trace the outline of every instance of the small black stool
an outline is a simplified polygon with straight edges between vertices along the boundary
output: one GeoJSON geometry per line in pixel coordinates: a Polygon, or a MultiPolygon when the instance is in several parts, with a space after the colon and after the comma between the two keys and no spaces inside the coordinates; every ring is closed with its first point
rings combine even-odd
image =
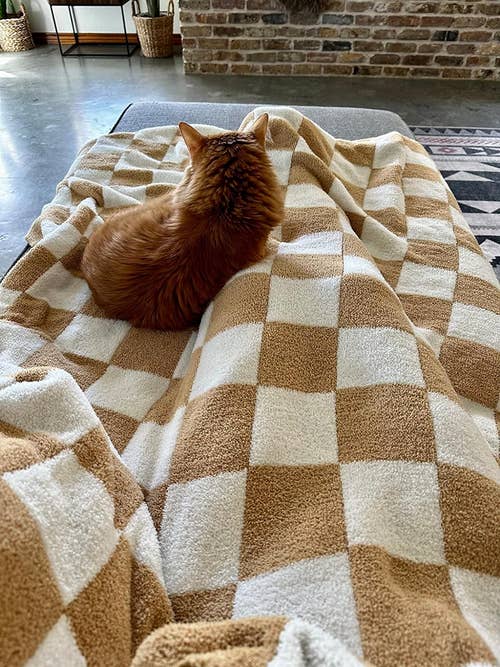
{"type": "MultiPolygon", "coordinates": [[[[130,0],[48,0],[51,12],[55,30],[60,52],[62,56],[81,57],[81,56],[104,57],[114,56],[121,57],[130,57],[138,47],[138,44],[131,44],[128,37],[123,6],[130,0]],[[119,6],[121,11],[126,50],[124,53],[90,53],[88,52],[82,53],[73,52],[81,47],[80,37],[76,20],[75,9],[78,6],[98,7],[107,6],[119,6]],[[63,50],[54,12],[54,6],[67,6],[70,18],[74,41],[72,45],[63,50]]],[[[92,44],[104,44],[97,42],[92,42],[92,44]]]]}

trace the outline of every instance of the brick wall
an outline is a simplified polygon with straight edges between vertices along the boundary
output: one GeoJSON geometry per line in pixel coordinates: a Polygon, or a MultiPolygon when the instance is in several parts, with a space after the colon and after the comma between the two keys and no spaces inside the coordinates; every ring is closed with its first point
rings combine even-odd
{"type": "Polygon", "coordinates": [[[190,73],[263,74],[276,75],[338,75],[459,78],[464,79],[500,79],[500,0],[425,0],[329,0],[329,9],[318,16],[288,14],[279,0],[180,0],[180,14],[185,72],[190,73]]]}

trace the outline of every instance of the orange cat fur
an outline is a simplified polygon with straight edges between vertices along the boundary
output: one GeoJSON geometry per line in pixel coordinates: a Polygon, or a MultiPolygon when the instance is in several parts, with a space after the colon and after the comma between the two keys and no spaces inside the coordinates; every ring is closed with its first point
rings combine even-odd
{"type": "Polygon", "coordinates": [[[83,255],[82,269],[96,300],[109,317],[128,320],[135,326],[162,329],[182,329],[196,324],[207,305],[228,280],[238,271],[260,260],[266,253],[266,243],[271,229],[282,222],[284,209],[281,190],[265,149],[265,138],[269,118],[264,114],[258,118],[248,132],[229,132],[206,138],[194,128],[184,123],[178,125],[190,153],[191,160],[182,181],[173,192],[143,205],[124,210],[112,216],[92,234],[83,255]]]}

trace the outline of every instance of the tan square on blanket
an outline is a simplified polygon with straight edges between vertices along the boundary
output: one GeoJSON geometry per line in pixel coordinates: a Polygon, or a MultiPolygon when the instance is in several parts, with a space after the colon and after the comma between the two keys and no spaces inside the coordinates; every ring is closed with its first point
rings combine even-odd
{"type": "Polygon", "coordinates": [[[281,466],[277,467],[263,466],[251,467],[248,472],[246,494],[244,525],[240,555],[240,578],[246,578],[308,558],[335,553],[346,549],[342,494],[338,465],[322,465],[318,466],[281,466]]]}

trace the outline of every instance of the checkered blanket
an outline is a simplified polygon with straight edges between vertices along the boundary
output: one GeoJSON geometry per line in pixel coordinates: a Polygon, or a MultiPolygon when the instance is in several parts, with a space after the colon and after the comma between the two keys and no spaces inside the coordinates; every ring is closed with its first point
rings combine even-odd
{"type": "Polygon", "coordinates": [[[234,276],[207,308],[198,330],[176,333],[134,329],[127,322],[110,320],[95,306],[78,266],[88,236],[111,211],[166,192],[180,180],[188,153],[174,126],[105,136],[86,145],[28,235],[33,249],[12,269],[0,288],[0,499],[0,665],[22,665],[176,665],[189,656],[192,665],[423,665],[493,665],[500,656],[500,509],[496,412],[500,386],[498,285],[448,188],[421,145],[396,133],[357,142],[335,140],[293,109],[273,109],[268,150],[286,197],[286,219],[264,260],[234,276]]]}

